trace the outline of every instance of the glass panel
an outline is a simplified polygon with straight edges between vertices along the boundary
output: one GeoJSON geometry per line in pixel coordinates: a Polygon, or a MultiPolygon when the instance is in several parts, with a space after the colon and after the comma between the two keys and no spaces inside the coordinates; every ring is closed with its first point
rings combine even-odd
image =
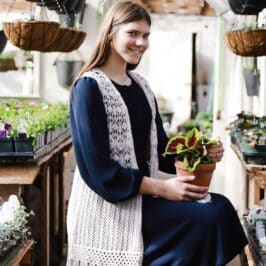
{"type": "Polygon", "coordinates": [[[8,44],[0,56],[0,97],[25,97],[34,98],[39,97],[39,66],[40,56],[39,52],[26,52],[19,49],[15,47],[10,44],[8,44]]]}

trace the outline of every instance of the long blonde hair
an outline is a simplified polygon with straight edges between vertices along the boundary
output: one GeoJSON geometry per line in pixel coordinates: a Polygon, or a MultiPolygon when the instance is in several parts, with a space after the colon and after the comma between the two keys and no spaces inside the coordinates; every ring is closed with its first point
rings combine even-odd
{"type": "MultiPolygon", "coordinates": [[[[114,4],[108,11],[105,16],[102,23],[96,40],[96,43],[93,49],[90,57],[87,63],[83,67],[79,75],[80,76],[85,72],[97,67],[103,66],[106,62],[110,54],[110,35],[114,32],[114,28],[120,25],[144,19],[150,27],[151,23],[151,19],[149,14],[143,6],[138,3],[131,1],[127,0],[125,1],[119,1],[114,4]]],[[[134,69],[137,65],[128,64],[126,69],[134,69]]]]}

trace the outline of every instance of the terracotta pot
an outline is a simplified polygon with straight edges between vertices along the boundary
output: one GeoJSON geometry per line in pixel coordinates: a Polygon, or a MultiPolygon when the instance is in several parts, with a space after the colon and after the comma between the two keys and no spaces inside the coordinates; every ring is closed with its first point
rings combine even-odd
{"type": "Polygon", "coordinates": [[[175,163],[176,171],[177,175],[188,176],[194,175],[195,177],[195,179],[189,183],[201,186],[209,186],[212,178],[212,176],[216,166],[216,163],[202,164],[198,165],[198,166],[194,172],[189,172],[186,168],[183,162],[179,161],[176,161],[175,163]]]}

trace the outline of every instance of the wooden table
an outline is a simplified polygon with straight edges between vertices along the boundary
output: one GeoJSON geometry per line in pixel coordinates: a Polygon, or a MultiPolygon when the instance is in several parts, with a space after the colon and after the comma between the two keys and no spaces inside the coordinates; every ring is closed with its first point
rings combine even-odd
{"type": "Polygon", "coordinates": [[[261,203],[261,188],[264,192],[264,199],[263,204],[266,209],[266,165],[262,165],[248,164],[244,162],[243,156],[241,152],[236,145],[232,144],[231,145],[231,146],[235,153],[236,153],[242,164],[245,169],[248,178],[247,181],[247,188],[248,186],[247,193],[248,191],[247,200],[247,207],[250,206],[255,205],[253,204],[260,205],[261,203]]]}
{"type": "MultiPolygon", "coordinates": [[[[250,207],[253,205],[263,205],[266,209],[266,165],[247,164],[244,160],[242,153],[236,145],[232,144],[230,145],[240,160],[246,172],[247,178],[247,188],[246,203],[246,207],[250,207]],[[262,202],[261,197],[264,197],[262,202]],[[262,192],[263,190],[263,196],[262,192]]],[[[254,241],[254,236],[250,235],[248,231],[248,223],[244,221],[244,227],[248,238],[249,244],[246,248],[246,252],[247,256],[253,263],[252,265],[262,265],[260,266],[266,265],[265,257],[256,241],[254,241]]]]}
{"type": "Polygon", "coordinates": [[[32,240],[27,240],[21,244],[16,248],[11,253],[1,264],[0,262],[0,266],[4,265],[17,266],[21,265],[25,266],[28,265],[32,265],[32,251],[34,243],[34,241],[32,240]]]}
{"type": "Polygon", "coordinates": [[[38,179],[40,183],[41,191],[41,229],[41,265],[46,266],[50,265],[50,254],[51,252],[50,247],[51,243],[50,238],[51,233],[55,233],[59,235],[60,239],[60,243],[58,250],[60,256],[65,256],[65,234],[66,230],[65,221],[65,208],[64,185],[64,153],[70,149],[72,144],[70,137],[53,149],[50,153],[28,165],[6,165],[0,167],[0,185],[9,184],[14,184],[23,185],[26,195],[27,191],[27,185],[31,185],[38,179]]]}

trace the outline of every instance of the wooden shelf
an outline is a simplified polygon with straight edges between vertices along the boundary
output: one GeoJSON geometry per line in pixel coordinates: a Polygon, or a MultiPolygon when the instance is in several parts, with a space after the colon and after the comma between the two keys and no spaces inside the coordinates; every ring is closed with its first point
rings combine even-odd
{"type": "Polygon", "coordinates": [[[24,242],[13,251],[11,253],[1,264],[0,262],[0,266],[12,266],[27,265],[31,265],[32,261],[32,251],[34,243],[34,241],[32,240],[27,240],[24,242]]]}
{"type": "MultiPolygon", "coordinates": [[[[56,146],[51,152],[38,159],[34,163],[19,165],[15,164],[9,165],[1,165],[0,170],[0,185],[17,184],[23,189],[23,199],[27,208],[31,209],[29,206],[36,208],[38,215],[34,219],[39,222],[40,221],[39,231],[35,238],[36,238],[40,235],[36,249],[41,255],[35,258],[38,262],[38,266],[47,266],[51,265],[52,257],[56,256],[61,259],[65,256],[66,231],[65,218],[66,209],[65,194],[64,166],[65,162],[64,154],[69,151],[72,145],[71,138],[69,138],[56,146]],[[31,200],[30,195],[32,187],[36,181],[40,189],[38,206],[31,205],[31,200]],[[57,249],[53,249],[54,245],[56,245],[57,249]]],[[[12,264],[7,264],[7,266],[14,265],[12,264]]]]}
{"type": "Polygon", "coordinates": [[[233,144],[230,145],[240,160],[246,171],[249,179],[254,179],[257,184],[258,184],[260,188],[265,189],[266,187],[266,165],[262,165],[248,164],[244,162],[243,156],[241,152],[237,146],[233,144]]]}
{"type": "Polygon", "coordinates": [[[41,165],[42,165],[48,161],[56,154],[62,150],[71,148],[71,143],[72,143],[70,138],[63,142],[53,149],[50,153],[39,159],[33,164],[29,165],[1,165],[0,170],[0,184],[11,184],[26,185],[33,184],[38,174],[39,174],[41,165]]]}

